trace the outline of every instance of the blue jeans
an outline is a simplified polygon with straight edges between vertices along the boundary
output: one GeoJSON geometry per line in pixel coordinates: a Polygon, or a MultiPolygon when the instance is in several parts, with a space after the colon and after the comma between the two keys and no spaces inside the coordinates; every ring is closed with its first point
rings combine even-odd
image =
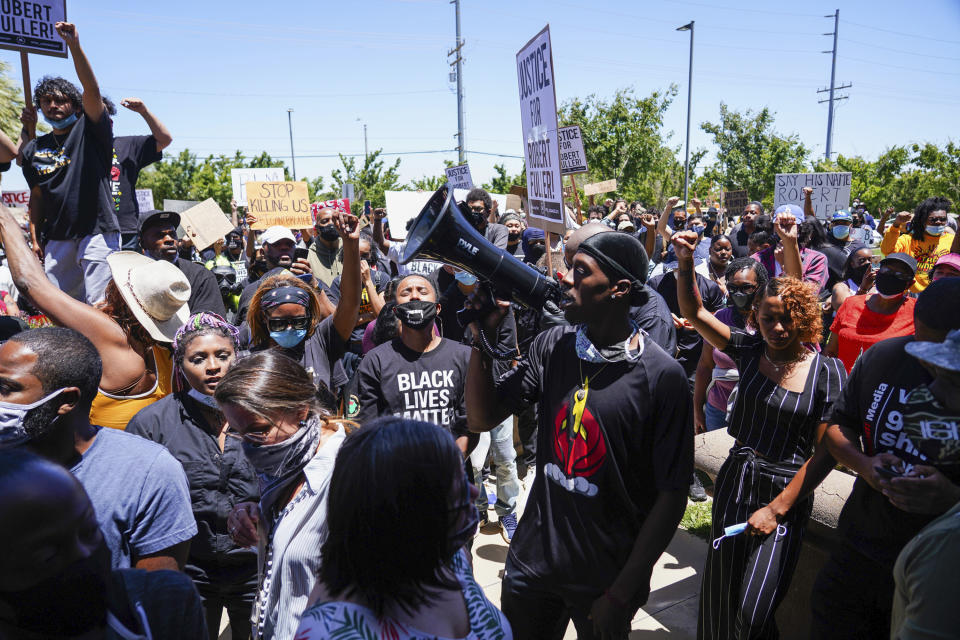
{"type": "Polygon", "coordinates": [[[727,427],[726,412],[725,410],[717,408],[705,402],[705,425],[707,432],[727,427]]]}
{"type": "Polygon", "coordinates": [[[515,512],[517,500],[521,489],[516,466],[516,452],[513,445],[513,415],[508,418],[488,432],[481,434],[478,444],[469,457],[473,469],[475,485],[481,489],[476,502],[478,509],[487,510],[487,496],[482,489],[483,483],[482,471],[488,452],[496,468],[496,488],[497,500],[495,508],[498,518],[515,512]]]}
{"type": "Polygon", "coordinates": [[[92,305],[103,299],[105,288],[113,277],[105,258],[120,248],[120,233],[107,233],[66,240],[49,240],[44,248],[44,266],[48,279],[64,292],[77,299],[92,305]]]}

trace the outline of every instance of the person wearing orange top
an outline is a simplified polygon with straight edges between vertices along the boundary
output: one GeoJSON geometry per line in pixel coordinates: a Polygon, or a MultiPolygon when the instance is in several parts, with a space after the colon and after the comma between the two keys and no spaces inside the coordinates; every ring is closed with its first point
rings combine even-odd
{"type": "Polygon", "coordinates": [[[919,293],[929,285],[931,272],[938,258],[949,252],[954,239],[954,234],[948,232],[947,221],[947,213],[953,204],[948,199],[941,197],[930,197],[920,203],[912,214],[906,211],[898,213],[893,224],[888,227],[881,243],[881,250],[884,255],[895,253],[908,253],[918,262],[915,281],[910,290],[919,293]]]}

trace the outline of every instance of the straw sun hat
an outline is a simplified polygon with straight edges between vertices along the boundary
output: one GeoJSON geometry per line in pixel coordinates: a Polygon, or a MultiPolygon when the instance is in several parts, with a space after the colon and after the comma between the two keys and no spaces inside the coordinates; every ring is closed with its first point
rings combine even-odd
{"type": "Polygon", "coordinates": [[[190,313],[187,303],[191,293],[190,284],[180,269],[170,262],[158,261],[132,251],[117,251],[108,256],[107,261],[120,294],[139,322],[153,339],[162,342],[172,342],[177,330],[188,320],[190,313]]]}

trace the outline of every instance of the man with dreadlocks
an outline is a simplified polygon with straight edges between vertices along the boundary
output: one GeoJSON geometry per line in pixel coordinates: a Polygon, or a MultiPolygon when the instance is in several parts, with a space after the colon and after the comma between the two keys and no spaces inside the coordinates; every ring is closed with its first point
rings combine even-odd
{"type": "MultiPolygon", "coordinates": [[[[626,638],[635,611],[647,601],[652,567],[669,542],[685,509],[687,488],[693,469],[693,434],[690,424],[691,397],[682,368],[630,320],[630,306],[644,304],[648,258],[639,240],[626,234],[600,233],[582,241],[561,284],[565,290],[561,306],[571,326],[553,328],[537,336],[522,364],[495,382],[490,359],[476,349],[471,356],[466,387],[468,426],[472,431],[486,431],[531,404],[540,403],[537,473],[524,514],[510,546],[502,587],[502,606],[516,637],[563,637],[568,612],[580,638],[626,638]]],[[[508,304],[500,301],[481,321],[486,330],[496,327],[508,304]]]]}
{"type": "Polygon", "coordinates": [[[185,571],[193,579],[203,601],[211,640],[217,638],[223,607],[227,610],[234,636],[244,638],[250,635],[250,615],[257,586],[257,560],[255,551],[232,542],[228,536],[227,517],[237,503],[258,501],[259,493],[255,473],[243,452],[240,440],[226,436],[226,420],[212,397],[217,384],[235,360],[238,349],[238,330],[215,313],[196,313],[177,331],[174,341],[174,393],[143,409],[130,422],[127,431],[164,445],[183,466],[189,483],[193,512],[199,531],[192,541],[185,571]]]}

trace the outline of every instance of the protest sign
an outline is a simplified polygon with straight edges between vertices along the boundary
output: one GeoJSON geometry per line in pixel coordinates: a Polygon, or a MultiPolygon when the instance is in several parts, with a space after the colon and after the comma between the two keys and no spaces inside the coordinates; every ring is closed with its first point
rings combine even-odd
{"type": "Polygon", "coordinates": [[[256,218],[256,222],[250,228],[262,230],[275,225],[280,225],[292,229],[312,228],[313,221],[306,182],[300,181],[278,182],[246,182],[247,212],[256,218]]]}
{"type": "Polygon", "coordinates": [[[4,205],[8,207],[20,207],[27,208],[29,203],[30,195],[30,190],[18,190],[16,191],[4,191],[2,194],[2,200],[4,205]]]}
{"type": "Polygon", "coordinates": [[[317,214],[323,209],[330,208],[340,212],[350,214],[351,212],[349,199],[342,198],[312,203],[310,204],[312,218],[316,223],[317,214]]]}
{"type": "Polygon", "coordinates": [[[152,189],[136,189],[135,192],[136,201],[138,206],[138,211],[141,212],[149,211],[155,209],[152,189]]]}
{"type": "Polygon", "coordinates": [[[561,175],[584,173],[588,171],[581,131],[579,126],[575,125],[561,128],[558,132],[561,169],[561,175]]]}
{"type": "Polygon", "coordinates": [[[191,238],[196,249],[202,251],[224,237],[228,233],[234,228],[231,222],[224,214],[217,203],[212,198],[208,199],[186,210],[181,213],[181,226],[186,234],[191,238]]]}
{"type": "Polygon", "coordinates": [[[245,260],[240,260],[238,261],[234,261],[230,263],[234,269],[236,273],[236,282],[242,282],[246,280],[248,276],[247,266],[245,260]]]}
{"type": "Polygon", "coordinates": [[[616,179],[613,179],[600,182],[588,184],[584,185],[584,195],[591,196],[611,192],[615,192],[617,188],[617,183],[616,179]]]}
{"type": "Polygon", "coordinates": [[[238,206],[247,206],[245,186],[246,182],[281,182],[285,180],[284,170],[283,167],[272,167],[268,168],[253,168],[231,169],[232,195],[238,206]]]}
{"type": "Polygon", "coordinates": [[[28,208],[14,206],[9,208],[9,211],[21,228],[25,230],[28,228],[29,216],[28,208]]]}
{"type": "Polygon", "coordinates": [[[3,0],[0,4],[0,48],[9,49],[24,52],[66,58],[67,54],[66,44],[56,31],[54,26],[56,22],[66,21],[65,0],[3,0]]]}
{"type": "Polygon", "coordinates": [[[504,212],[511,210],[519,212],[522,207],[522,200],[519,195],[511,194],[507,194],[505,197],[505,203],[504,212]]]}
{"type": "Polygon", "coordinates": [[[163,210],[173,212],[180,213],[200,203],[198,201],[188,201],[182,200],[164,199],[163,210]]]}
{"type": "Polygon", "coordinates": [[[468,163],[460,166],[450,167],[445,169],[445,173],[450,186],[456,189],[473,189],[473,183],[468,163]]]}
{"type": "Polygon", "coordinates": [[[740,216],[743,212],[744,208],[749,204],[749,198],[747,190],[736,190],[732,191],[728,191],[724,193],[724,200],[727,216],[732,217],[740,216]]]}
{"type": "Polygon", "coordinates": [[[777,174],[775,178],[774,209],[786,203],[803,207],[804,200],[803,187],[812,187],[811,201],[816,217],[821,220],[829,219],[836,211],[849,208],[852,174],[848,172],[839,172],[835,173],[801,173],[777,174]]]}
{"type": "Polygon", "coordinates": [[[551,232],[563,233],[565,229],[558,134],[555,83],[549,25],[531,40],[517,53],[516,57],[528,194],[528,224],[551,232]]]}

